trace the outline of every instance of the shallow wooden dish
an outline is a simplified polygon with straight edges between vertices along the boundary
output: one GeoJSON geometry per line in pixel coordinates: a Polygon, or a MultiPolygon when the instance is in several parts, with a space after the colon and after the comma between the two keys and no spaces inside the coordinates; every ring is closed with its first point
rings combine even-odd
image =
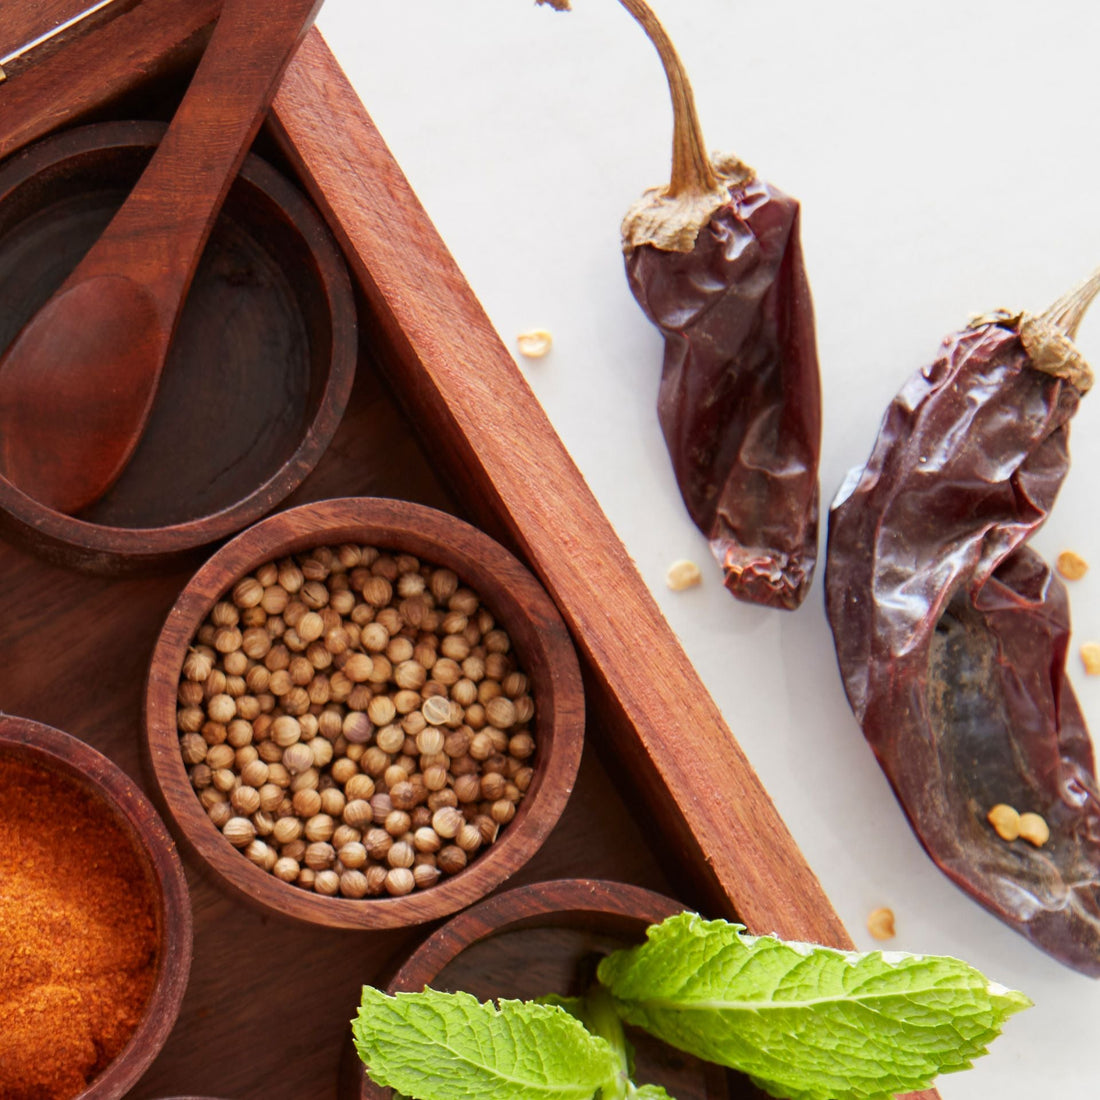
{"type": "Polygon", "coordinates": [[[0,753],[27,760],[74,782],[108,810],[132,839],[135,851],[144,866],[156,902],[159,943],[154,983],[139,1025],[121,1052],[79,1096],[79,1100],[116,1100],[132,1088],[160,1052],[177,1018],[187,984],[192,952],[192,913],[183,867],[167,829],[139,787],[110,760],[81,741],[49,726],[18,717],[0,714],[0,753]]]}
{"type": "MultiPolygon", "coordinates": [[[[109,493],[74,519],[45,507],[0,477],[0,523],[36,551],[66,564],[113,572],[145,567],[233,534],[274,507],[301,483],[330,442],[348,400],[357,356],[355,308],[346,268],[323,222],[301,193],[265,162],[252,155],[234,185],[201,262],[183,311],[148,426],[132,460],[109,493]]],[[[157,123],[124,121],[79,128],[39,142],[5,163],[0,175],[0,345],[6,347],[98,236],[155,148],[164,127],[157,123]]]]}
{"type": "Polygon", "coordinates": [[[560,817],[574,784],[583,746],[584,709],[578,662],[563,622],[541,586],[504,548],[464,522],[437,510],[394,500],[349,497],[291,509],[260,522],[218,551],[185,587],[170,614],[152,655],[146,697],[146,740],[154,775],[170,814],[194,850],[222,878],[248,898],[283,915],[332,927],[387,928],[435,920],[479,900],[529,861],[560,817]],[[366,544],[412,554],[427,562],[448,568],[477,592],[512,639],[519,662],[528,675],[535,704],[535,775],[514,816],[494,843],[481,851],[464,870],[407,896],[354,899],[321,896],[283,882],[252,864],[221,835],[200,805],[180,755],[176,720],[177,690],[183,660],[199,626],[211,607],[236,581],[262,563],[316,547],[347,543],[366,544]]]}
{"type": "MultiPolygon", "coordinates": [[[[646,927],[685,909],[683,904],[667,896],[624,883],[603,880],[565,879],[524,886],[500,893],[455,916],[426,939],[398,969],[386,987],[387,993],[416,992],[427,986],[443,991],[466,991],[483,1001],[500,997],[531,999],[553,993],[578,996],[591,978],[591,966],[598,957],[620,947],[642,942],[646,927]]],[[[715,1100],[762,1096],[744,1078],[698,1061],[634,1030],[629,1036],[635,1047],[639,1081],[661,1083],[679,1100],[715,1100]]],[[[345,1064],[355,1067],[359,1100],[389,1100],[393,1090],[372,1083],[356,1055],[345,1064]]]]}

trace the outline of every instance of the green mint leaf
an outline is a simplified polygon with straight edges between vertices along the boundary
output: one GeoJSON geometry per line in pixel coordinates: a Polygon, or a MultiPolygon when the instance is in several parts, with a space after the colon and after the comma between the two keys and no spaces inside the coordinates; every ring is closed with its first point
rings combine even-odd
{"type": "Polygon", "coordinates": [[[639,1086],[632,1086],[627,1094],[629,1100],[675,1100],[662,1086],[651,1084],[646,1084],[639,1086]]]}
{"type": "Polygon", "coordinates": [[[535,999],[533,1003],[560,1007],[584,1025],[587,1030],[592,1031],[592,1026],[587,1014],[587,1006],[584,997],[568,996],[556,994],[550,994],[535,999]]]}
{"type": "Polygon", "coordinates": [[[994,984],[965,963],[951,958],[876,952],[863,955],[743,934],[744,927],[684,912],[650,929],[646,944],[608,956],[599,964],[598,979],[609,989],[623,1018],[689,1054],[746,1072],[771,1095],[800,1100],[869,1100],[927,1087],[937,1074],[969,1067],[998,1033],[1007,1016],[1031,1004],[1027,997],[994,984]]]}
{"type": "Polygon", "coordinates": [[[374,1081],[423,1100],[587,1100],[618,1071],[618,1059],[606,1042],[588,1033],[580,1023],[561,1007],[502,999],[497,1007],[465,993],[449,994],[427,989],[420,993],[402,993],[391,996],[365,986],[359,1013],[351,1025],[356,1048],[374,1081]]]}

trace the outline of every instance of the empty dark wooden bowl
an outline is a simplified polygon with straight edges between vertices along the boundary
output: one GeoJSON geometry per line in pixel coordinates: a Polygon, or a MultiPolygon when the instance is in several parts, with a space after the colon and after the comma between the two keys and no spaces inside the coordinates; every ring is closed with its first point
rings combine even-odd
{"type": "MultiPolygon", "coordinates": [[[[132,460],[110,492],[76,518],[48,509],[0,477],[0,528],[35,552],[57,562],[91,571],[114,573],[143,570],[228,536],[253,522],[288,496],[314,467],[336,431],[350,393],[357,357],[355,306],[344,263],[321,218],[302,194],[268,164],[250,155],[233,186],[202,259],[183,311],[148,426],[132,460]]],[[[10,158],[0,169],[0,348],[4,348],[62,281],[105,226],[150,157],[165,127],[150,122],[115,122],[60,133],[10,158]]]]}
{"type": "MultiPolygon", "coordinates": [[[[387,993],[415,992],[429,986],[440,991],[467,991],[483,1001],[502,997],[532,999],[554,993],[579,996],[592,975],[593,960],[613,950],[644,941],[646,927],[684,910],[685,906],[669,897],[627,884],[601,880],[567,879],[534,884],[504,891],[453,917],[426,939],[398,969],[387,986],[387,993]]],[[[693,1058],[632,1030],[639,1080],[662,1084],[679,1100],[718,1100],[760,1096],[744,1079],[693,1058]]],[[[359,1100],[389,1100],[393,1092],[370,1081],[356,1055],[346,1055],[342,1076],[344,1095],[353,1094],[346,1086],[349,1065],[354,1068],[359,1100]]]]}
{"type": "Polygon", "coordinates": [[[144,868],[156,908],[158,943],[153,986],[138,1026],[122,1050],[79,1095],[80,1100],[114,1100],[128,1093],[164,1046],[178,1014],[190,971],[192,944],[192,919],[189,896],[182,865],[168,830],[145,795],[125,773],[103,755],[77,739],[54,728],[14,716],[0,715],[0,755],[25,761],[86,792],[94,802],[103,805],[131,839],[140,865],[144,868]]]}
{"type": "Polygon", "coordinates": [[[154,777],[172,818],[203,861],[225,882],[252,901],[289,917],[337,928],[388,928],[434,920],[478,901],[520,868],[535,853],[561,815],[574,783],[583,744],[584,708],[578,661],[566,628],[554,604],[538,582],[510,553],[483,533],[452,516],[419,505],[388,499],[346,498],[293,508],[263,520],[218,550],[184,588],[159,637],[152,657],[146,693],[146,741],[154,777]],[[361,543],[414,555],[424,562],[449,569],[474,590],[511,638],[517,659],[529,678],[535,706],[534,735],[537,743],[532,780],[515,814],[494,843],[481,849],[464,870],[402,897],[351,898],[322,896],[283,882],[253,864],[230,844],[207,816],[191,784],[181,756],[177,726],[177,692],[183,662],[197,630],[215,603],[240,579],[265,562],[318,547],[361,543]]]}

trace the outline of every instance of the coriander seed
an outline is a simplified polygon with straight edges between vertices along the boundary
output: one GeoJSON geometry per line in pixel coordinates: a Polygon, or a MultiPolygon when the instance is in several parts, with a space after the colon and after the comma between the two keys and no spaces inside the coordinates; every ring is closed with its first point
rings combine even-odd
{"type": "Polygon", "coordinates": [[[388,893],[394,896],[405,896],[415,888],[415,881],[412,871],[405,867],[393,867],[387,873],[385,879],[385,888],[388,893]]]}
{"type": "Polygon", "coordinates": [[[307,821],[320,812],[321,802],[320,794],[316,789],[305,788],[294,792],[292,799],[293,812],[307,821]]]}
{"type": "Polygon", "coordinates": [[[365,846],[359,842],[348,842],[337,849],[337,857],[346,868],[353,869],[359,869],[367,863],[368,855],[365,846]]]}
{"type": "MultiPolygon", "coordinates": [[[[308,841],[327,841],[331,839],[335,826],[333,818],[329,815],[322,812],[318,812],[309,818],[305,823],[304,834],[308,841]]],[[[320,798],[317,803],[320,804],[320,798]]]]}
{"type": "Polygon", "coordinates": [[[439,836],[448,839],[454,838],[462,827],[464,823],[463,815],[452,807],[442,807],[433,814],[432,827],[439,836]]]}
{"type": "Polygon", "coordinates": [[[373,822],[373,811],[368,800],[357,798],[347,802],[344,808],[342,816],[344,822],[353,828],[360,829],[368,827],[373,822]]]}
{"type": "Polygon", "coordinates": [[[361,871],[357,869],[347,869],[339,876],[338,891],[341,895],[351,898],[362,898],[367,896],[369,886],[367,876],[361,871]]]}
{"type": "Polygon", "coordinates": [[[316,872],[322,870],[330,868],[335,861],[335,852],[330,843],[322,841],[307,844],[304,859],[306,866],[316,872]]]}
{"type": "Polygon", "coordinates": [[[256,834],[254,825],[248,818],[237,816],[228,819],[222,829],[223,836],[235,847],[244,848],[255,839],[256,834]]]}
{"type": "Polygon", "coordinates": [[[291,775],[295,776],[313,767],[314,763],[314,755],[310,744],[298,741],[284,749],[282,755],[282,762],[284,766],[291,775]]]}
{"type": "Polygon", "coordinates": [[[298,879],[300,870],[299,864],[296,860],[285,856],[279,857],[272,868],[272,872],[279,880],[289,883],[293,883],[298,879]]]}
{"type": "Polygon", "coordinates": [[[434,885],[440,879],[440,872],[438,868],[432,865],[426,864],[416,864],[412,869],[414,884],[418,889],[427,889],[434,885]]]}
{"type": "Polygon", "coordinates": [[[436,856],[438,869],[445,874],[453,874],[464,869],[467,863],[467,856],[465,851],[455,845],[449,845],[440,849],[436,856]]]}
{"type": "Polygon", "coordinates": [[[260,809],[260,796],[258,790],[249,786],[241,785],[231,790],[230,797],[230,803],[234,811],[241,816],[250,817],[260,809]]]}

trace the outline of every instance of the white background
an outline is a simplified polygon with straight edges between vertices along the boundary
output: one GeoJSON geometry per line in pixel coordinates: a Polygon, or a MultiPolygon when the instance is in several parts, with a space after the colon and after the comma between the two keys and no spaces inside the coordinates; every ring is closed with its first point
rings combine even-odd
{"type": "MultiPolygon", "coordinates": [[[[1091,1100],[1100,1093],[1100,985],[1049,959],[950,885],[920,850],[846,705],[824,614],[820,572],[805,606],[795,614],[755,609],[729,597],[680,501],[654,413],[662,343],[631,298],[623,273],[617,228],[624,211],[644,188],[667,180],[671,108],[655,52],[615,0],[574,0],[575,12],[561,15],[527,0],[327,0],[318,23],[507,346],[523,330],[542,326],[555,336],[550,357],[519,363],[859,946],[873,948],[863,922],[876,905],[895,909],[899,949],[957,955],[1031,996],[1037,1007],[1015,1018],[975,1069],[939,1081],[944,1100],[1091,1100]],[[675,595],[664,584],[666,566],[684,556],[706,567],[703,587],[675,595]]],[[[691,75],[709,148],[733,152],[803,203],[804,248],[816,305],[825,406],[821,491],[827,504],[850,467],[865,461],[885,407],[908,375],[935,355],[940,339],[977,312],[1003,306],[1040,310],[1100,262],[1100,90],[1096,83],[1100,6],[1083,0],[925,0],[920,4],[855,0],[655,0],[691,75]]],[[[1100,461],[1100,395],[1085,400],[1073,430],[1074,469],[1036,546],[1046,554],[1073,547],[1096,567],[1071,589],[1077,642],[1100,637],[1100,550],[1096,482],[1100,461]]],[[[1100,729],[1100,679],[1087,679],[1074,655],[1070,670],[1093,729],[1100,729]]],[[[1078,344],[1100,366],[1100,315],[1083,325],[1078,344]]]]}

